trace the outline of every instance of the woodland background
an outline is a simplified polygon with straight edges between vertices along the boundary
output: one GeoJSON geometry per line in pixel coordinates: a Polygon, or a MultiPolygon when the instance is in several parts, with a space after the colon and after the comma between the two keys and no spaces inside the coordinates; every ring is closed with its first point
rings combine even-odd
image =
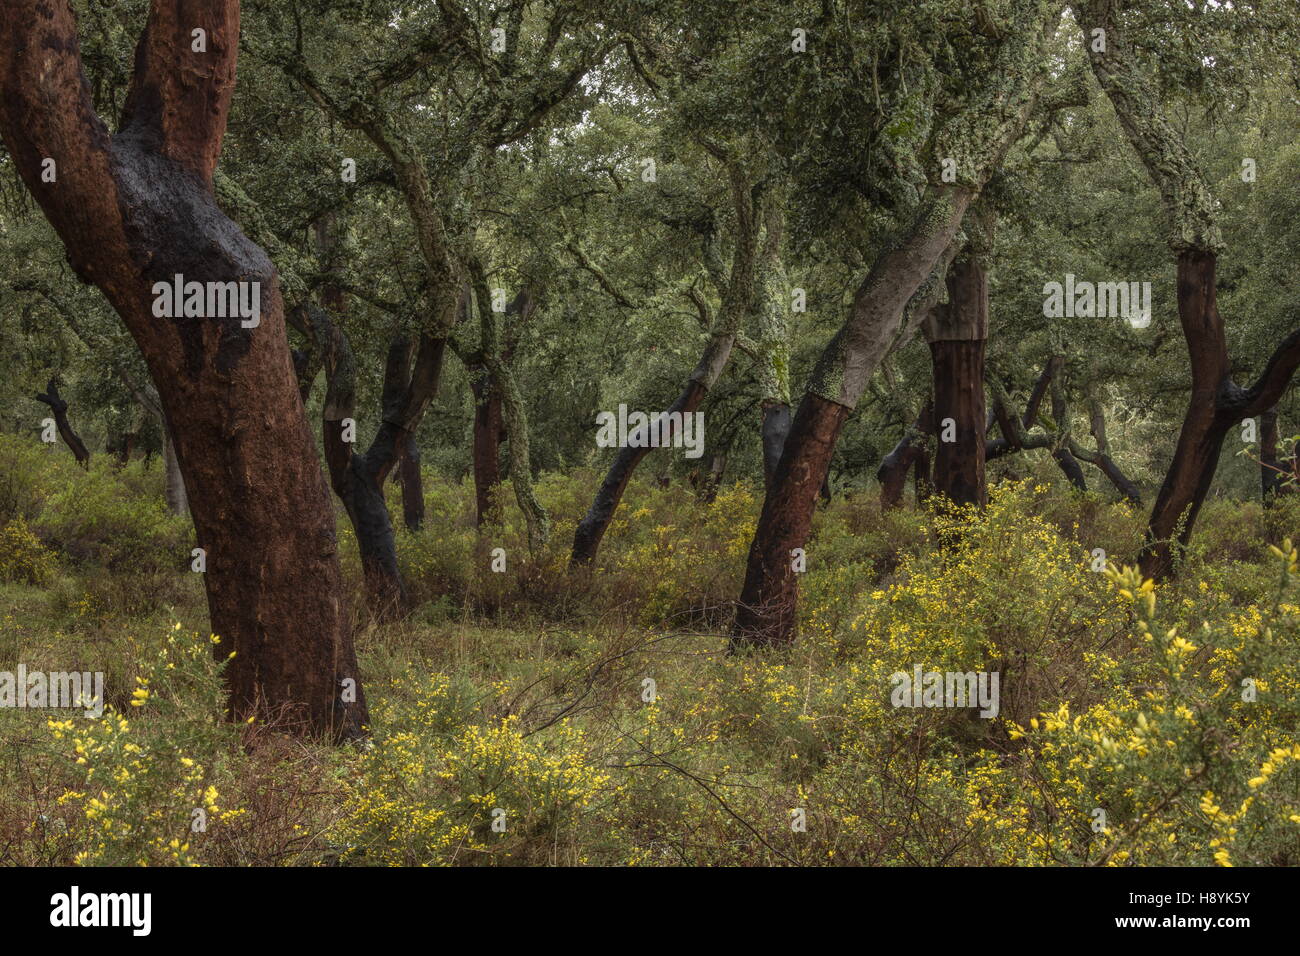
{"type": "Polygon", "coordinates": [[[4,13],[0,174],[0,669],[105,670],[110,708],[102,720],[0,709],[0,861],[27,864],[1294,864],[1300,831],[1296,461],[1300,222],[1300,12],[1290,3],[959,3],[317,2],[179,3],[73,2],[87,103],[113,133],[115,163],[93,189],[79,179],[103,142],[77,140],[77,83],[45,87],[24,52],[68,25],[17,5],[4,13]],[[218,339],[204,339],[195,373],[161,321],[134,313],[127,276],[244,254],[190,190],[208,197],[274,264],[275,305],[228,392],[218,339]],[[705,415],[705,457],[597,449],[596,413],[695,407],[705,415]],[[915,666],[1001,673],[1001,715],[891,708],[889,674],[915,666]],[[1150,327],[1111,317],[1044,318],[1044,283],[1077,279],[1152,283],[1150,327]],[[130,257],[75,212],[115,189],[130,257]],[[193,90],[208,90],[229,121],[187,157],[193,90]],[[213,19],[208,39],[231,71],[188,72],[190,25],[213,19]],[[366,696],[350,710],[332,704],[339,678],[359,679],[366,696]],[[42,192],[40,159],[54,152],[66,192],[42,192]],[[333,521],[338,561],[311,542],[333,521]],[[194,174],[178,187],[156,154],[194,174]],[[806,550],[806,573],[789,571],[791,548],[806,550]],[[194,547],[208,550],[208,572],[191,571],[194,547]]]}

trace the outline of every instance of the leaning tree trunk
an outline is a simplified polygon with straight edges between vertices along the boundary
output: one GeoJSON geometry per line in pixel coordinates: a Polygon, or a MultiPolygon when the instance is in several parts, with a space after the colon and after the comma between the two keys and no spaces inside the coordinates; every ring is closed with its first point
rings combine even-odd
{"type": "Polygon", "coordinates": [[[276,272],[266,255],[221,212],[212,195],[212,178],[234,88],[240,5],[232,0],[199,4],[154,0],[135,58],[134,74],[118,133],[110,133],[93,109],[81,65],[75,20],[66,0],[11,0],[0,14],[0,132],[21,175],[63,241],[74,272],[103,291],[133,335],[157,389],[191,501],[198,542],[207,552],[205,581],[217,657],[226,663],[232,719],[272,718],[300,728],[346,736],[360,733],[367,718],[346,610],[333,519],[291,366],[276,272]],[[155,316],[155,283],[168,285],[178,273],[187,281],[258,283],[261,304],[258,318],[155,316]],[[43,158],[56,160],[57,183],[42,182],[43,158]],[[194,29],[205,30],[207,53],[190,52],[194,29]]]}
{"type": "MultiPolygon", "coordinates": [[[[723,162],[727,168],[737,223],[730,276],[717,317],[710,330],[710,339],[699,362],[678,397],[668,409],[668,413],[680,412],[683,416],[695,412],[727,366],[744,314],[754,302],[758,232],[753,191],[739,162],[729,158],[723,162]]],[[[595,559],[600,543],[635,469],[652,449],[647,447],[620,449],[605,477],[588,512],[577,525],[570,561],[571,566],[590,565],[595,559]]],[[[671,441],[672,435],[665,435],[665,441],[671,441]]]]}
{"type": "Polygon", "coordinates": [[[784,644],[793,641],[798,587],[790,552],[805,547],[817,494],[826,476],[837,435],[902,326],[909,303],[923,286],[937,287],[943,278],[931,273],[951,249],[967,208],[1022,131],[1039,95],[1049,28],[1059,20],[1059,11],[1032,0],[1008,8],[1018,21],[1016,29],[1004,31],[985,77],[971,84],[964,109],[945,118],[937,135],[936,156],[962,155],[958,182],[928,186],[910,229],[880,255],[856,292],[848,318],[821,355],[791,428],[772,492],[767,495],[751,547],[730,646],[784,644]]]}
{"type": "Polygon", "coordinates": [[[56,380],[52,378],[48,381],[46,393],[37,393],[36,400],[50,407],[57,431],[72,452],[78,464],[88,469],[90,454],[83,441],[71,425],[67,414],[68,404],[59,394],[56,380]]]}
{"type": "Polygon", "coordinates": [[[940,188],[927,198],[907,239],[882,255],[857,291],[850,317],[824,352],[796,414],[770,490],[766,495],[747,561],[746,574],[733,625],[732,649],[753,644],[787,643],[793,640],[798,584],[794,563],[795,551],[805,549],[817,498],[827,476],[838,435],[903,319],[908,303],[930,277],[930,295],[935,295],[942,280],[930,274],[955,236],[973,194],[964,188],[940,188]]]}

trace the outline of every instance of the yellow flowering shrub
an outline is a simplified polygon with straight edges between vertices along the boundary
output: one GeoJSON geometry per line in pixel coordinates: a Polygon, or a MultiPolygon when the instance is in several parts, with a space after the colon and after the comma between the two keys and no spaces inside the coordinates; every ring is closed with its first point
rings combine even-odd
{"type": "Polygon", "coordinates": [[[527,736],[516,717],[483,723],[460,724],[464,716],[449,679],[435,674],[400,705],[392,698],[381,698],[372,706],[376,735],[358,755],[348,783],[347,813],[336,828],[335,839],[345,847],[342,862],[396,865],[440,865],[480,861],[578,863],[565,843],[576,817],[607,787],[610,777],[589,763],[581,732],[561,728],[546,736],[527,736]]]}
{"type": "Polygon", "coordinates": [[[22,517],[16,517],[0,529],[0,581],[18,582],[39,586],[48,585],[57,571],[57,562],[55,554],[44,547],[22,517]]]}
{"type": "Polygon", "coordinates": [[[218,789],[213,783],[213,765],[229,746],[230,728],[213,725],[212,711],[187,714],[196,699],[215,704],[221,700],[219,670],[210,653],[211,638],[202,641],[197,634],[182,634],[178,623],[150,658],[146,658],[129,700],[130,715],[108,705],[100,718],[91,720],[79,715],[47,722],[52,742],[67,764],[75,782],[56,801],[72,813],[68,825],[71,862],[80,865],[198,865],[194,846],[212,830],[241,816],[241,810],[222,808],[218,789]],[[193,757],[192,753],[212,753],[209,763],[193,757]]]}

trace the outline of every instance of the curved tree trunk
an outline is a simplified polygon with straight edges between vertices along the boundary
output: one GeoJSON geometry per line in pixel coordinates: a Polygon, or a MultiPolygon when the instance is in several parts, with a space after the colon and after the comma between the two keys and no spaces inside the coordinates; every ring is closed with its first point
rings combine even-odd
{"type": "Polygon", "coordinates": [[[926,446],[927,436],[933,433],[933,402],[927,402],[894,448],[883,459],[875,475],[881,484],[881,509],[887,510],[901,506],[908,475],[914,471],[916,476],[914,485],[918,505],[928,493],[928,487],[923,489],[922,484],[929,484],[929,457],[926,446]]]}
{"type": "Polygon", "coordinates": [[[932,275],[960,226],[972,194],[964,188],[933,189],[915,219],[911,233],[895,247],[882,254],[857,291],[850,316],[823,353],[796,414],[750,548],[744,585],[738,602],[731,643],[733,650],[745,645],[787,643],[793,640],[798,587],[791,552],[805,547],[818,494],[828,474],[831,457],[841,429],[904,320],[909,303],[924,286],[926,300],[937,299],[943,277],[932,275]]]}
{"type": "Polygon", "coordinates": [[[1119,122],[1162,200],[1169,226],[1168,243],[1177,258],[1178,312],[1191,366],[1191,394],[1173,459],[1151,513],[1139,562],[1142,574],[1155,580],[1168,576],[1174,568],[1176,551],[1188,543],[1199,511],[1213,479],[1225,437],[1234,424],[1273,408],[1300,362],[1300,329],[1295,330],[1278,345],[1257,381],[1248,389],[1233,382],[1223,320],[1217,309],[1215,279],[1218,252],[1222,247],[1215,199],[1180,131],[1165,116],[1152,84],[1140,71],[1116,19],[1117,7],[1108,0],[1080,0],[1074,4],[1076,20],[1086,37],[1091,30],[1105,30],[1106,50],[1088,47],[1091,70],[1115,109],[1119,122]]]}
{"type": "Polygon", "coordinates": [[[793,568],[794,551],[806,545],[816,502],[826,476],[838,436],[851,411],[847,406],[809,393],[800,404],[773,481],[773,490],[765,496],[758,532],[751,545],[741,599],[738,603],[731,644],[733,650],[749,644],[765,644],[789,640],[793,635],[798,590],[797,575],[793,568]]]}
{"type": "Polygon", "coordinates": [[[1189,541],[1195,521],[1213,479],[1227,431],[1238,420],[1218,409],[1219,392],[1224,383],[1230,380],[1224,327],[1216,307],[1214,254],[1189,251],[1179,254],[1177,283],[1179,314],[1188,342],[1192,365],[1192,389],[1175,452],[1153,508],[1138,563],[1144,576],[1160,580],[1174,570],[1174,541],[1183,546],[1189,541]]]}
{"type": "MultiPolygon", "coordinates": [[[[753,189],[738,161],[724,158],[737,222],[731,269],[718,315],[710,330],[710,340],[697,366],[668,413],[679,412],[684,415],[695,411],[723,372],[729,360],[744,314],[754,303],[758,236],[753,189]]],[[[594,560],[601,541],[635,469],[653,448],[620,448],[595,497],[592,506],[577,526],[570,560],[571,566],[590,565],[594,560]]]]}
{"type": "Polygon", "coordinates": [[[112,135],[94,113],[81,67],[74,17],[65,0],[12,0],[0,14],[0,132],[25,182],[63,241],[76,274],[102,289],[136,340],[158,392],[191,501],[198,542],[207,552],[206,584],[216,657],[225,661],[232,719],[276,719],[301,728],[345,736],[358,734],[367,720],[343,594],[332,515],[290,363],[276,271],[267,257],[216,206],[211,184],[234,85],[240,6],[232,0],[197,5],[155,0],[137,50],[134,75],[119,131],[112,135]],[[253,326],[238,317],[172,318],[155,316],[155,283],[169,284],[178,273],[188,281],[259,283],[261,315],[253,326]],[[59,166],[57,188],[41,181],[42,157],[53,157],[59,166]],[[206,29],[208,52],[191,54],[191,30],[206,29]]]}
{"type": "Polygon", "coordinates": [[[72,452],[78,464],[88,469],[90,454],[81,438],[72,427],[67,416],[68,403],[59,395],[56,380],[52,378],[48,382],[46,392],[37,394],[34,398],[50,407],[57,431],[72,452]]]}

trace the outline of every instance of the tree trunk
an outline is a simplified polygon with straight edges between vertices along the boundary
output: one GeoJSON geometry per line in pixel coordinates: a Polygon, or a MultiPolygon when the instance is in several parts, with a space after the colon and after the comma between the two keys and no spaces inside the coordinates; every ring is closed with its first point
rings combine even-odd
{"type": "Polygon", "coordinates": [[[1226,339],[1216,303],[1215,274],[1216,258],[1213,253],[1188,250],[1178,256],[1177,283],[1179,315],[1188,343],[1192,366],[1192,390],[1172,462],[1165,476],[1150,517],[1145,542],[1138,559],[1143,575],[1158,580],[1168,575],[1174,567],[1173,541],[1183,547],[1189,541],[1195,521],[1213,479],[1227,430],[1239,420],[1219,409],[1219,393],[1225,382],[1230,382],[1226,339]]]}
{"type": "Polygon", "coordinates": [[[881,484],[881,509],[887,510],[901,506],[908,475],[915,470],[918,482],[914,484],[918,504],[925,496],[920,483],[924,472],[924,483],[929,483],[929,458],[926,448],[927,436],[933,432],[933,402],[927,402],[893,450],[882,461],[875,475],[881,484]]]}
{"type": "Polygon", "coordinates": [[[59,395],[56,379],[51,378],[48,383],[46,392],[37,394],[34,398],[50,407],[58,433],[73,453],[77,463],[84,468],[89,468],[90,453],[81,438],[72,427],[67,416],[68,403],[59,395]]]}
{"type": "MultiPolygon", "coordinates": [[[[571,560],[574,565],[590,564],[594,559],[606,529],[637,466],[653,449],[649,447],[624,447],[619,450],[597,493],[590,509],[577,526],[571,560]]],[[[693,379],[668,410],[669,414],[679,412],[683,415],[696,411],[707,392],[706,387],[693,379]]]]}
{"type": "Polygon", "coordinates": [[[974,505],[981,508],[987,504],[983,434],[984,412],[983,374],[985,339],[971,340],[937,340],[930,343],[934,376],[936,429],[939,439],[936,444],[931,483],[932,492],[957,505],[974,505]],[[943,440],[949,418],[952,422],[953,441],[943,440]]]}
{"type": "Polygon", "coordinates": [[[802,549],[807,541],[815,504],[826,477],[836,441],[851,410],[846,406],[808,393],[800,404],[773,481],[773,490],[766,495],[758,527],[748,557],[745,580],[737,610],[731,643],[733,651],[745,645],[787,642],[793,638],[798,591],[798,576],[792,567],[795,549],[802,549]]]}
{"type": "Polygon", "coordinates": [[[405,526],[411,531],[418,531],[422,527],[425,511],[421,464],[421,454],[415,434],[408,434],[403,449],[399,467],[403,504],[403,517],[405,526]]]}
{"type": "Polygon", "coordinates": [[[501,481],[499,454],[503,428],[500,392],[494,387],[487,369],[480,366],[471,370],[471,386],[475,400],[475,412],[473,428],[473,470],[475,483],[477,524],[481,526],[490,519],[493,491],[501,481]]]}
{"type": "Polygon", "coordinates": [[[699,497],[703,503],[710,504],[715,500],[723,479],[728,457],[724,450],[713,454],[708,475],[704,479],[703,486],[700,490],[699,497]]]}
{"type": "Polygon", "coordinates": [[[762,408],[762,422],[761,427],[765,494],[770,488],[788,436],[791,424],[791,411],[788,404],[781,402],[764,402],[762,408]]]}
{"type": "MultiPolygon", "coordinates": [[[[733,158],[720,156],[727,171],[736,219],[736,233],[731,267],[718,316],[710,329],[710,340],[683,390],[668,411],[686,414],[696,410],[727,365],[744,315],[755,303],[759,229],[756,213],[753,189],[741,164],[733,158]]],[[[589,565],[594,561],[600,543],[635,469],[652,449],[627,447],[620,450],[605,477],[588,512],[578,524],[570,559],[571,566],[589,565]]]]}
{"type": "Polygon", "coordinates": [[[791,551],[805,548],[817,497],[827,474],[838,434],[903,322],[910,301],[923,289],[926,300],[937,298],[943,277],[931,273],[950,247],[973,194],[967,188],[932,189],[921,206],[907,238],[881,255],[857,290],[849,318],[823,352],[795,416],[771,489],[767,494],[750,549],[745,581],[738,603],[731,643],[732,650],[744,645],[790,643],[793,639],[798,588],[796,574],[791,567],[791,551]]]}
{"type": "MultiPolygon", "coordinates": [[[[294,325],[314,339],[326,374],[327,390],[322,415],[322,433],[331,486],[345,507],[356,534],[371,614],[383,622],[401,616],[407,609],[406,590],[400,574],[394,532],[383,489],[386,479],[408,454],[424,411],[435,394],[440,378],[446,338],[421,333],[417,342],[400,334],[391,340],[386,361],[381,400],[382,421],[365,454],[355,454],[352,444],[344,440],[344,422],[351,420],[355,429],[355,362],[348,337],[325,310],[308,301],[293,309],[294,325]]],[[[412,493],[409,501],[422,503],[422,496],[412,493]]]]}
{"type": "Polygon", "coordinates": [[[164,491],[167,510],[174,515],[187,515],[189,510],[188,500],[183,477],[170,434],[164,426],[163,431],[163,453],[165,486],[164,491]]]}
{"type": "Polygon", "coordinates": [[[977,255],[969,250],[950,267],[947,278],[949,303],[932,309],[922,326],[931,349],[935,432],[938,437],[931,481],[932,491],[956,505],[974,505],[983,509],[988,500],[985,476],[985,438],[984,358],[988,324],[988,279],[977,255]]]}
{"type": "Polygon", "coordinates": [[[311,731],[355,736],[367,720],[343,593],[332,514],[294,379],[276,273],[269,259],[217,208],[211,182],[233,92],[239,29],[238,2],[217,0],[199,6],[155,0],[135,57],[135,71],[119,131],[112,135],[93,111],[81,66],[74,18],[65,0],[12,0],[0,15],[0,129],[21,176],[62,239],[75,273],[102,289],[133,335],[160,396],[191,503],[199,545],[208,552],[205,579],[217,659],[226,660],[232,719],[275,719],[311,731]],[[187,281],[259,283],[260,317],[246,328],[240,317],[172,318],[155,316],[155,283],[170,284],[178,273],[187,281]],[[41,181],[42,157],[56,158],[57,189],[41,181]],[[206,29],[208,52],[191,54],[191,30],[206,29]]]}

